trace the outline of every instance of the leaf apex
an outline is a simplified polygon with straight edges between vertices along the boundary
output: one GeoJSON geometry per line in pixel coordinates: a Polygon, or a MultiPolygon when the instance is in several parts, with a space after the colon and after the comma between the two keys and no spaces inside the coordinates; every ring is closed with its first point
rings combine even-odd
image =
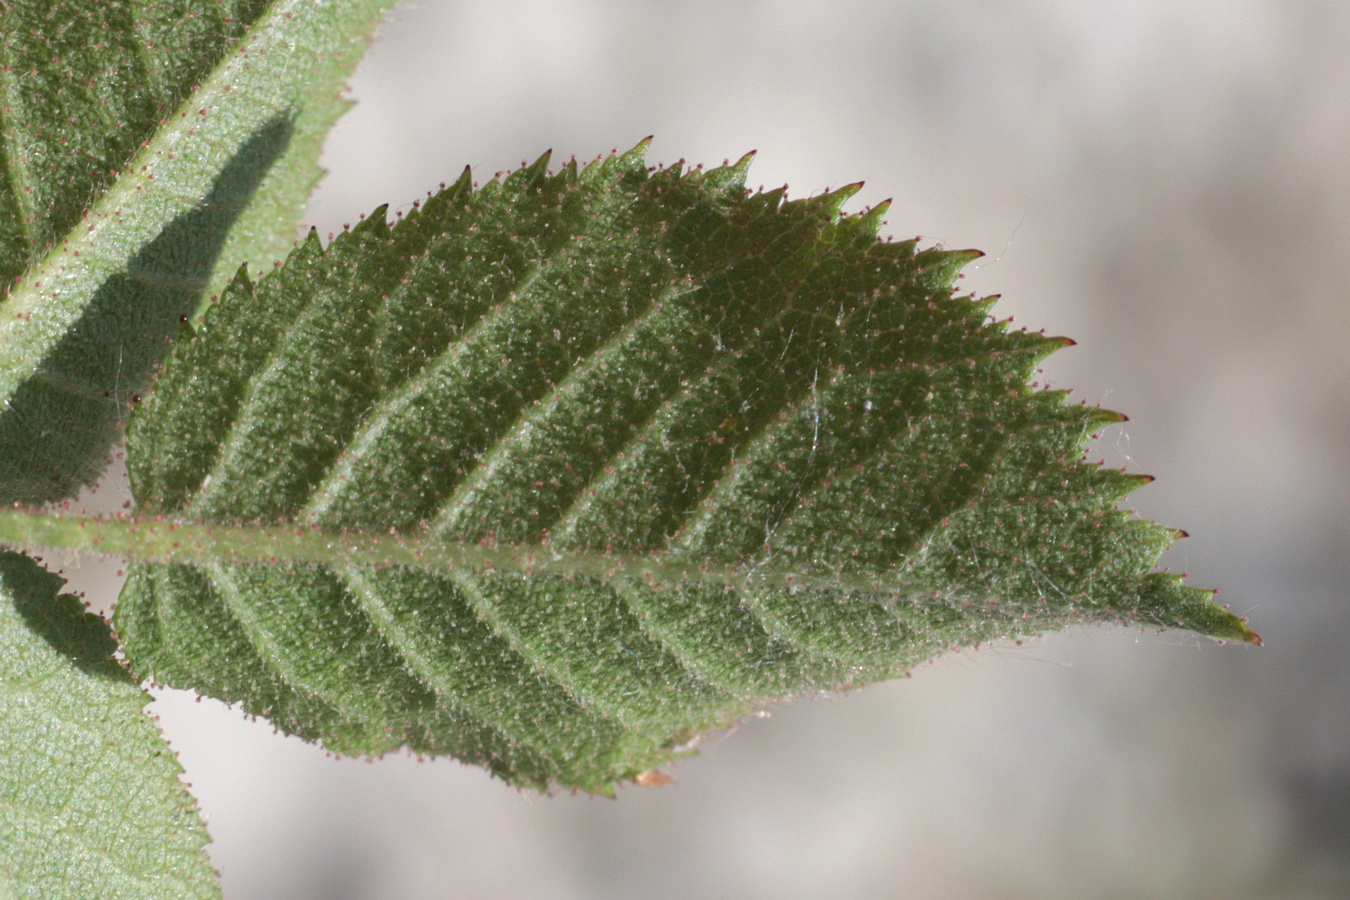
{"type": "Polygon", "coordinates": [[[1221,631],[1217,629],[1209,635],[1219,640],[1230,639],[1257,647],[1263,646],[1263,640],[1261,636],[1249,627],[1247,618],[1239,616],[1233,613],[1224,605],[1218,604],[1214,598],[1219,593],[1217,589],[1204,591],[1208,596],[1209,603],[1220,613],[1222,625],[1227,626],[1221,631]]]}

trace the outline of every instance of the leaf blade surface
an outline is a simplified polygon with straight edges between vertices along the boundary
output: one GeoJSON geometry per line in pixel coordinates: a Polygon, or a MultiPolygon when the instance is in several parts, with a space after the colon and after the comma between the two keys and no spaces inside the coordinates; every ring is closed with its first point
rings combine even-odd
{"type": "Polygon", "coordinates": [[[129,661],[143,675],[221,696],[341,752],[380,753],[402,746],[476,761],[515,783],[605,791],[680,752],[698,735],[767,702],[889,678],[948,648],[1089,621],[1134,622],[1244,638],[1244,626],[1177,578],[1149,571],[1172,533],[1114,508],[1142,479],[1081,462],[1088,433],[1117,417],[1026,386],[1037,360],[1065,343],[988,320],[988,302],[952,294],[953,278],[973,255],[875,240],[882,210],[839,216],[851,188],[801,201],[744,191],[746,161],[710,171],[648,170],[642,148],[550,176],[545,159],[475,191],[465,177],[390,229],[381,210],[325,250],[312,237],[278,273],[255,285],[241,278],[180,347],[130,428],[129,467],[140,511],[182,522],[200,542],[166,566],[139,566],[118,609],[129,661]],[[223,529],[291,522],[304,553],[222,551],[200,528],[223,529]],[[203,642],[233,633],[246,661],[230,672],[203,642]],[[448,565],[437,547],[465,558],[477,547],[504,560],[448,565]],[[344,536],[359,536],[372,556],[343,558],[344,536]]]}
{"type": "Polygon", "coordinates": [[[310,0],[145,3],[121,1],[93,5],[22,0],[4,6],[0,163],[7,177],[0,185],[0,269],[6,294],[0,306],[0,488],[6,500],[37,504],[65,498],[97,478],[130,408],[185,314],[192,315],[208,290],[219,290],[244,261],[263,264],[287,251],[302,204],[320,173],[316,162],[323,135],[346,106],[338,92],[387,3],[379,0],[327,5],[310,0]]]}
{"type": "Polygon", "coordinates": [[[84,610],[76,597],[57,594],[62,581],[22,555],[0,552],[0,655],[7,661],[0,675],[0,716],[6,724],[0,739],[0,896],[70,898],[113,896],[132,898],[218,898],[220,894],[205,849],[207,834],[178,775],[182,770],[143,708],[150,698],[112,657],[117,645],[103,620],[84,610]]]}

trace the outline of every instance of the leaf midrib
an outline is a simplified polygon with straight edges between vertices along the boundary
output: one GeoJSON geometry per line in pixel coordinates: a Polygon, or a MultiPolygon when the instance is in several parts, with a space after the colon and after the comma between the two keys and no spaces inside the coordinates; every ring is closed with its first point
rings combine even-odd
{"type": "Polygon", "coordinates": [[[411,534],[354,529],[329,529],[296,524],[210,523],[155,516],[91,517],[20,509],[0,510],[0,546],[82,551],[147,563],[319,565],[334,568],[356,565],[379,567],[402,566],[433,572],[450,570],[575,578],[624,578],[656,588],[702,584],[747,589],[823,590],[863,598],[909,598],[945,602],[941,592],[915,588],[897,578],[906,571],[903,559],[888,573],[815,573],[775,568],[763,559],[747,560],[745,565],[708,565],[668,551],[629,554],[576,551],[540,544],[446,541],[422,532],[411,534]]]}

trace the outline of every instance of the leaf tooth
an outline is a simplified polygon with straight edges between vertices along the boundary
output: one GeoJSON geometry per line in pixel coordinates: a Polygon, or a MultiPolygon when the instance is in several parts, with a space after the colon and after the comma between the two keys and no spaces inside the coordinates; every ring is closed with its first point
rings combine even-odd
{"type": "Polygon", "coordinates": [[[323,246],[316,227],[311,226],[302,240],[301,245],[307,252],[323,254],[323,246]]]}
{"type": "MultiPolygon", "coordinates": [[[[1104,426],[1119,424],[1128,420],[1123,414],[1103,407],[1089,406],[1084,405],[1079,407],[1081,411],[1085,430],[1093,431],[1104,426]]],[[[1146,477],[1151,481],[1152,476],[1139,476],[1146,477]]]]}
{"type": "Polygon", "coordinates": [[[1130,484],[1132,489],[1140,488],[1156,481],[1156,476],[1139,473],[1129,473],[1121,471],[1118,476],[1130,484]]]}
{"type": "Polygon", "coordinates": [[[753,212],[760,211],[771,213],[776,212],[783,206],[787,191],[787,185],[759,192],[747,197],[745,204],[747,208],[753,212]]]}
{"type": "Polygon", "coordinates": [[[930,248],[919,253],[916,257],[917,273],[923,283],[931,289],[949,289],[954,282],[960,270],[969,263],[985,255],[982,251],[972,249],[962,250],[948,250],[937,248],[930,248]]]}
{"type": "Polygon", "coordinates": [[[649,135],[641,139],[631,148],[625,151],[619,151],[615,149],[607,159],[608,164],[626,172],[646,172],[646,154],[654,140],[653,136],[649,135]]]}
{"type": "MultiPolygon", "coordinates": [[[[1119,502],[1128,495],[1154,481],[1154,476],[1127,472],[1121,470],[1097,467],[1095,473],[1097,477],[1097,485],[1093,490],[1107,503],[1114,504],[1119,502]]],[[[1171,533],[1173,539],[1177,536],[1175,531],[1171,533]]]]}
{"type": "Polygon", "coordinates": [[[859,230],[874,236],[878,234],[883,222],[883,218],[889,210],[892,204],[892,199],[888,198],[881,201],[874,206],[857,217],[857,226],[859,230]]]}
{"type": "Polygon", "coordinates": [[[467,199],[473,192],[473,182],[471,166],[465,165],[458,179],[438,195],[447,203],[467,199]]]}
{"type": "Polygon", "coordinates": [[[548,175],[548,167],[553,151],[550,149],[545,151],[532,163],[514,172],[504,180],[504,185],[519,189],[526,189],[538,187],[548,175]]]}
{"type": "Polygon", "coordinates": [[[1068,399],[1072,392],[1068,389],[1052,388],[1047,388],[1034,392],[1035,401],[1045,406],[1060,409],[1069,409],[1068,399]]]}
{"type": "Polygon", "coordinates": [[[386,239],[389,233],[389,228],[387,218],[389,204],[385,203],[378,206],[368,214],[360,219],[349,231],[345,231],[334,240],[340,241],[347,237],[354,240],[365,238],[376,240],[386,239]]]}
{"type": "Polygon", "coordinates": [[[873,210],[866,210],[856,215],[839,214],[826,230],[824,238],[842,250],[856,255],[860,265],[865,265],[871,261],[879,259],[908,259],[913,256],[913,242],[881,242],[876,239],[881,222],[880,217],[872,215],[873,210]]]}
{"type": "Polygon", "coordinates": [[[864,181],[858,181],[843,186],[832,191],[828,191],[812,199],[812,203],[825,211],[831,216],[837,216],[845,203],[859,192],[864,186],[864,181]]]}
{"type": "Polygon", "coordinates": [[[751,164],[757,152],[753,150],[745,154],[734,163],[713,168],[705,171],[695,168],[689,170],[688,176],[698,178],[710,189],[716,191],[725,191],[730,195],[735,195],[745,188],[745,181],[751,164]]]}
{"type": "MultiPolygon", "coordinates": [[[[1002,353],[1014,360],[1023,374],[1019,377],[1023,380],[1030,376],[1035,367],[1052,354],[1075,344],[1071,339],[1046,335],[1021,329],[1017,330],[1008,330],[1011,318],[994,323],[992,327],[1002,333],[1002,353]]],[[[977,303],[976,308],[985,313],[985,303],[977,303]]],[[[985,298],[992,301],[997,298],[985,298]]]]}
{"type": "Polygon", "coordinates": [[[588,164],[582,172],[582,180],[617,180],[626,176],[637,176],[645,178],[646,174],[645,154],[653,138],[648,137],[639,142],[629,151],[612,153],[588,164]]]}
{"type": "Polygon", "coordinates": [[[742,155],[736,162],[727,167],[731,171],[738,172],[742,180],[747,175],[751,164],[757,154],[757,150],[750,150],[742,155]]]}
{"type": "Polygon", "coordinates": [[[972,297],[971,302],[977,308],[981,314],[989,315],[994,307],[1001,298],[1001,294],[992,294],[981,297],[972,297]]]}
{"type": "Polygon", "coordinates": [[[499,178],[495,177],[479,185],[472,190],[472,197],[479,205],[479,210],[486,201],[495,200],[502,191],[502,184],[499,178]]]}

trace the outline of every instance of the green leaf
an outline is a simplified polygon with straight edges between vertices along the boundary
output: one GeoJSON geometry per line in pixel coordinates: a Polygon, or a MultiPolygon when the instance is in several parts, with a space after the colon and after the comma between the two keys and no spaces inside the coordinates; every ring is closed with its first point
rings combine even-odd
{"type": "Polygon", "coordinates": [[[40,503],[67,498],[99,475],[129,408],[152,374],[182,316],[193,314],[207,291],[219,291],[242,262],[276,259],[288,249],[303,202],[320,173],[316,160],[325,131],[346,107],[338,92],[390,0],[326,3],[315,0],[255,0],[85,3],[15,0],[0,7],[0,152],[0,282],[8,293],[0,304],[0,500],[40,503]]]}
{"type": "Polygon", "coordinates": [[[1252,634],[1205,593],[1149,569],[1174,534],[1114,508],[1143,478],[1086,464],[1080,458],[1090,432],[1121,417],[1027,387],[1036,362],[1066,341],[1009,329],[986,315],[992,301],[952,295],[957,270],[976,255],[876,240],[883,207],[842,218],[837,211],[857,185],[801,201],[743,189],[748,160],[715,170],[647,169],[642,146],[622,156],[548,175],[545,159],[475,191],[466,176],[390,228],[382,208],[324,250],[312,234],[279,271],[254,284],[241,274],[193,333],[186,331],[129,430],[128,466],[140,515],[89,534],[102,550],[163,561],[134,566],[115,620],[131,666],[143,677],[220,697],[341,753],[379,754],[400,747],[479,762],[515,784],[606,790],[685,751],[697,737],[763,704],[891,677],[948,648],[1091,621],[1183,628],[1245,640],[1252,634]]]}
{"type": "Polygon", "coordinates": [[[0,552],[0,684],[0,868],[0,897],[85,900],[96,897],[178,900],[220,897],[205,849],[208,836],[179,777],[180,767],[143,707],[150,699],[112,656],[117,646],[105,623],[69,594],[58,594],[63,581],[23,555],[0,552]]]}

